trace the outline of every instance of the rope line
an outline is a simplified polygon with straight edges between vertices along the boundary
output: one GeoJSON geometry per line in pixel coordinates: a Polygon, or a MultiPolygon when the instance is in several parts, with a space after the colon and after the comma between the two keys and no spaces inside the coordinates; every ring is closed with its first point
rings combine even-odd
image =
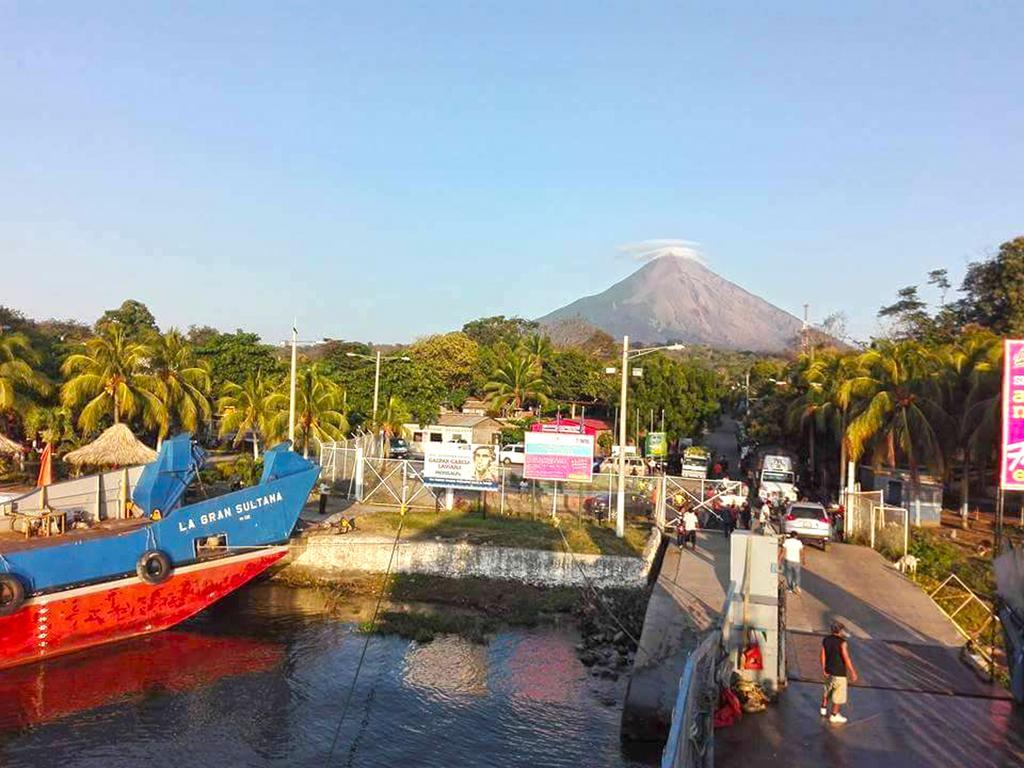
{"type": "MultiPolygon", "coordinates": [[[[328,765],[332,761],[343,724],[345,720],[353,698],[357,682],[363,666],[369,643],[376,625],[379,612],[387,586],[393,562],[404,524],[404,517],[405,511],[403,507],[397,533],[392,547],[380,592],[378,596],[363,646],[341,715],[335,730],[327,760],[328,765]]],[[[350,762],[352,756],[350,752],[350,762]]]]}
{"type": "Polygon", "coordinates": [[[604,598],[594,585],[591,579],[577,559],[570,546],[560,525],[556,522],[555,527],[558,531],[562,539],[566,551],[592,593],[601,607],[627,637],[639,648],[639,641],[623,624],[610,608],[606,604],[604,598]]]}

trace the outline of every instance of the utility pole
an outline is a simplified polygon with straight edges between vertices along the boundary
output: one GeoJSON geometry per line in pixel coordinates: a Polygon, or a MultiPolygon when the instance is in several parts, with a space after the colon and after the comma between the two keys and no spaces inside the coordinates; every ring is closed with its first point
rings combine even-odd
{"type": "Polygon", "coordinates": [[[626,432],[627,375],[628,359],[628,336],[623,336],[621,364],[620,408],[618,474],[616,528],[616,535],[619,539],[624,537],[625,499],[625,454],[626,432]]]}
{"type": "Polygon", "coordinates": [[[376,428],[378,406],[379,386],[381,366],[381,353],[378,349],[376,353],[376,362],[374,384],[373,409],[373,421],[376,428]]]}
{"type": "Polygon", "coordinates": [[[296,411],[297,345],[297,318],[293,321],[292,338],[290,380],[289,421],[289,440],[294,451],[296,411]]]}

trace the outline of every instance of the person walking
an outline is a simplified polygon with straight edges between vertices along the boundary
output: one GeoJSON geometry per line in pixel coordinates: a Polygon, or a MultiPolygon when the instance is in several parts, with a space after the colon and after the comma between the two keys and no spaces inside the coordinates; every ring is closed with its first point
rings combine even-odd
{"type": "Polygon", "coordinates": [[[783,543],[781,552],[784,573],[789,591],[799,595],[801,582],[802,550],[804,546],[795,533],[790,533],[783,543]]]}
{"type": "Polygon", "coordinates": [[[770,500],[766,499],[762,504],[758,513],[759,532],[766,535],[767,529],[771,514],[771,505],[770,500]]]}
{"type": "Polygon", "coordinates": [[[696,533],[699,525],[699,521],[695,512],[691,509],[687,509],[682,518],[685,540],[686,543],[690,543],[692,549],[696,550],[696,533]]]}
{"type": "Polygon", "coordinates": [[[823,639],[820,657],[823,675],[825,679],[824,692],[820,710],[820,716],[828,716],[831,723],[842,724],[847,722],[847,718],[841,714],[841,706],[848,702],[847,681],[854,682],[858,681],[858,674],[850,657],[847,643],[844,637],[845,627],[839,620],[832,622],[830,629],[831,634],[823,639]],[[831,714],[829,714],[829,705],[831,701],[831,714]]]}

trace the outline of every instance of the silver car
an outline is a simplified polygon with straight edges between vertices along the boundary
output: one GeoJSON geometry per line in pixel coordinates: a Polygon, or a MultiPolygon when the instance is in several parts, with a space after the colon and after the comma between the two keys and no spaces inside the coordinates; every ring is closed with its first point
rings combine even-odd
{"type": "Polygon", "coordinates": [[[830,519],[826,510],[820,503],[801,501],[791,503],[783,516],[783,533],[787,536],[792,533],[802,540],[813,540],[821,543],[823,551],[827,551],[827,544],[831,538],[832,528],[830,519]]]}

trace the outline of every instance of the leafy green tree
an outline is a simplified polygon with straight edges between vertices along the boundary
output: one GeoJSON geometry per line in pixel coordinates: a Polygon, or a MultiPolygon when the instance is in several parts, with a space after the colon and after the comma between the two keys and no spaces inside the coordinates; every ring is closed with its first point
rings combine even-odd
{"type": "Polygon", "coordinates": [[[615,387],[615,379],[605,373],[605,367],[600,360],[576,349],[552,352],[542,372],[543,378],[552,399],[561,402],[607,402],[613,394],[615,387]]]}
{"type": "Polygon", "coordinates": [[[147,341],[153,335],[159,332],[154,316],[145,304],[136,300],[128,299],[123,302],[119,308],[106,311],[95,324],[95,331],[100,332],[112,324],[120,325],[128,339],[138,341],[147,341]]]}
{"type": "MultiPolygon", "coordinates": [[[[296,374],[296,404],[295,449],[302,450],[304,457],[308,457],[311,445],[319,445],[326,441],[343,439],[349,429],[344,390],[321,372],[316,364],[303,366],[296,374]]],[[[269,415],[267,422],[268,440],[284,439],[288,432],[290,393],[290,377],[283,377],[276,391],[269,396],[266,404],[269,415]]]]}
{"type": "Polygon", "coordinates": [[[1018,337],[1024,334],[1024,236],[1006,242],[1001,245],[997,254],[991,259],[970,264],[964,279],[961,290],[965,295],[956,307],[962,324],[974,323],[990,329],[996,334],[1018,337]]]}
{"type": "Polygon", "coordinates": [[[109,416],[114,423],[129,422],[138,417],[147,428],[160,429],[167,423],[167,412],[158,394],[160,387],[158,380],[148,372],[148,363],[153,354],[150,346],[129,336],[122,324],[112,323],[106,325],[63,362],[62,371],[67,378],[60,391],[61,403],[73,412],[78,412],[77,424],[86,434],[96,431],[109,416]]]}
{"type": "Polygon", "coordinates": [[[463,326],[462,331],[466,336],[481,346],[490,347],[503,343],[514,348],[520,340],[539,329],[539,323],[518,317],[506,318],[503,314],[470,321],[463,326]]]}
{"type": "Polygon", "coordinates": [[[479,345],[463,332],[454,332],[426,337],[418,340],[409,348],[408,355],[418,363],[434,371],[438,376],[449,393],[468,390],[473,380],[473,373],[479,363],[479,345]]]}
{"type": "Polygon", "coordinates": [[[259,459],[259,448],[258,441],[260,437],[266,438],[268,424],[280,410],[279,402],[274,403],[275,383],[258,371],[238,384],[233,382],[224,383],[217,406],[220,419],[219,433],[222,438],[233,434],[233,444],[236,448],[245,438],[247,432],[251,433],[253,438],[253,461],[259,459]]]}
{"type": "Polygon", "coordinates": [[[40,357],[30,342],[29,337],[23,332],[0,332],[0,411],[9,409],[23,416],[34,400],[49,393],[51,385],[47,378],[37,370],[40,361],[40,357]]]}
{"type": "Polygon", "coordinates": [[[508,351],[497,365],[484,389],[490,396],[490,406],[493,411],[499,411],[510,406],[514,412],[533,402],[542,406],[548,401],[548,390],[534,358],[519,349],[508,351]]]}
{"type": "Polygon", "coordinates": [[[882,307],[878,312],[878,317],[892,320],[894,324],[893,331],[893,337],[898,339],[921,338],[930,335],[933,330],[933,321],[927,310],[927,304],[919,298],[917,286],[907,286],[897,291],[898,300],[892,304],[882,307]]]}
{"type": "Polygon", "coordinates": [[[721,384],[717,374],[704,366],[678,360],[661,353],[654,353],[635,362],[630,366],[642,368],[642,377],[630,379],[631,391],[628,402],[630,413],[626,414],[627,424],[632,420],[628,433],[646,432],[653,411],[655,428],[660,430],[662,409],[665,414],[665,431],[676,437],[699,436],[704,428],[712,426],[720,411],[721,384]],[[639,410],[639,425],[635,420],[639,410]]]}
{"type": "Polygon", "coordinates": [[[234,333],[217,335],[195,350],[197,357],[206,361],[209,365],[213,389],[217,391],[227,382],[242,382],[261,373],[264,376],[272,376],[285,369],[271,346],[261,343],[260,338],[257,334],[245,332],[239,329],[234,333]]]}
{"type": "Polygon", "coordinates": [[[211,381],[208,362],[197,358],[191,345],[177,330],[171,329],[168,333],[156,337],[153,343],[153,352],[150,362],[150,369],[159,384],[156,393],[163,405],[168,417],[158,434],[158,443],[162,441],[170,431],[180,429],[194,433],[203,425],[210,422],[212,413],[210,401],[211,381]]]}
{"type": "MultiPolygon", "coordinates": [[[[417,360],[393,362],[382,367],[380,390],[381,403],[392,397],[397,397],[411,415],[412,420],[420,424],[425,424],[435,421],[439,414],[441,404],[448,399],[449,392],[437,372],[427,365],[417,360]]],[[[372,367],[368,376],[363,377],[366,382],[368,414],[372,406],[372,367]]]]}

